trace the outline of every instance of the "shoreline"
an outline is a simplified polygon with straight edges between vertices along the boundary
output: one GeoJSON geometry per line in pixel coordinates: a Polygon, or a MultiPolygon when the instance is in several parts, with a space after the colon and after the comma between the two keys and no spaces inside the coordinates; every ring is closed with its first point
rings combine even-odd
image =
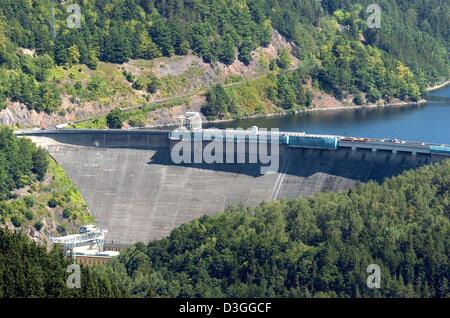
{"type": "MultiPolygon", "coordinates": [[[[312,112],[331,111],[347,110],[366,109],[370,109],[388,107],[404,107],[421,105],[427,102],[427,99],[422,99],[416,102],[408,101],[397,101],[389,103],[377,104],[373,103],[361,105],[356,105],[352,104],[348,105],[329,107],[320,107],[301,109],[289,112],[290,111],[283,111],[265,114],[256,114],[240,118],[220,119],[208,121],[206,118],[203,122],[204,124],[225,123],[240,120],[256,119],[265,118],[280,117],[312,112]]],[[[139,128],[133,127],[128,129],[158,129],[178,126],[176,122],[172,123],[168,123],[157,125],[151,125],[139,128]]],[[[427,88],[426,92],[434,91],[450,85],[450,79],[444,82],[427,88]]],[[[83,122],[88,120],[84,119],[73,122],[83,122]]]]}
{"type": "MultiPolygon", "coordinates": [[[[306,109],[297,110],[293,112],[284,112],[264,114],[258,114],[249,116],[245,116],[241,118],[237,119],[223,119],[208,121],[205,123],[224,123],[239,120],[253,119],[260,118],[269,118],[279,116],[279,117],[311,112],[325,111],[332,110],[345,110],[366,109],[370,109],[388,107],[400,107],[415,106],[423,104],[427,102],[427,100],[422,98],[422,99],[416,102],[411,102],[401,101],[388,103],[381,105],[374,104],[354,105],[343,106],[329,107],[321,107],[306,109]]],[[[426,88],[426,92],[431,92],[445,87],[450,85],[450,79],[440,84],[426,88]]]]}
{"type": "Polygon", "coordinates": [[[450,80],[446,81],[444,83],[438,84],[434,86],[429,87],[427,88],[427,92],[429,92],[437,90],[445,87],[449,85],[450,85],[450,80]]]}
{"type": "MultiPolygon", "coordinates": [[[[264,114],[259,114],[248,116],[243,117],[238,119],[222,119],[207,121],[205,123],[209,124],[230,122],[240,120],[254,119],[263,118],[280,117],[299,114],[304,113],[316,112],[336,110],[346,110],[365,109],[369,109],[389,107],[402,107],[415,106],[423,104],[427,102],[424,98],[419,101],[415,102],[403,102],[405,101],[398,102],[394,102],[381,105],[374,104],[354,105],[345,106],[327,107],[322,107],[305,109],[297,110],[293,112],[284,112],[264,114]]],[[[160,126],[147,127],[150,128],[162,127],[160,126]]]]}
{"type": "MultiPolygon", "coordinates": [[[[236,119],[237,118],[225,119],[209,120],[204,120],[203,124],[225,123],[240,120],[256,119],[265,118],[280,117],[299,114],[312,112],[348,110],[365,109],[371,109],[389,107],[402,107],[415,106],[423,104],[427,102],[427,99],[422,99],[416,102],[408,101],[398,101],[379,105],[373,103],[361,105],[349,105],[330,107],[321,107],[311,108],[296,110],[292,112],[283,111],[274,113],[262,114],[256,114],[236,119]]],[[[430,92],[435,91],[450,85],[450,79],[440,84],[426,88],[426,92],[430,92]]],[[[157,129],[173,127],[177,125],[177,123],[171,123],[173,124],[154,125],[142,127],[136,129],[157,129]]]]}

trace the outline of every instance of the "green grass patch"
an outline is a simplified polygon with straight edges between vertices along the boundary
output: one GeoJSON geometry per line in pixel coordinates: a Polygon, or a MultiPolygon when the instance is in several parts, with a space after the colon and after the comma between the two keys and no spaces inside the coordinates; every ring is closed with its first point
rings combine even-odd
{"type": "Polygon", "coordinates": [[[42,224],[39,228],[42,228],[44,219],[51,219],[56,225],[71,229],[74,231],[81,225],[93,223],[94,219],[90,213],[84,200],[77,188],[68,177],[64,171],[53,159],[49,159],[49,164],[46,181],[42,182],[34,182],[25,193],[18,191],[12,200],[0,201],[0,223],[5,224],[9,221],[15,226],[23,229],[34,228],[36,224],[42,224]]]}
{"type": "Polygon", "coordinates": [[[73,124],[71,128],[82,129],[107,129],[108,127],[107,128],[106,116],[101,116],[101,117],[73,124]]]}
{"type": "Polygon", "coordinates": [[[53,160],[51,160],[49,166],[49,172],[52,177],[51,193],[62,209],[69,209],[71,212],[71,218],[79,224],[83,224],[92,223],[94,220],[93,216],[90,214],[85,201],[78,189],[68,177],[62,168],[53,160]]]}
{"type": "Polygon", "coordinates": [[[265,114],[278,111],[278,108],[271,103],[267,96],[267,93],[270,88],[275,86],[274,85],[273,81],[266,77],[261,79],[253,80],[247,82],[241,85],[226,88],[226,91],[231,95],[235,102],[238,110],[238,113],[234,116],[238,118],[258,114],[265,114]]]}
{"type": "MultiPolygon", "coordinates": [[[[189,98],[180,98],[169,101],[161,103],[155,103],[128,110],[124,110],[123,116],[123,121],[127,123],[133,127],[143,127],[147,124],[148,118],[151,112],[155,111],[162,108],[169,108],[189,103],[189,98]]],[[[106,116],[101,116],[96,118],[87,120],[82,122],[75,123],[70,127],[77,129],[108,129],[106,118],[106,116]]]]}

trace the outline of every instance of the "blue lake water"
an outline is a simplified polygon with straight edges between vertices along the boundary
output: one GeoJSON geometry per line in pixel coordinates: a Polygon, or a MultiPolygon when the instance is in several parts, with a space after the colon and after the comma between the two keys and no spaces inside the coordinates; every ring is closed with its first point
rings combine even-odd
{"type": "Polygon", "coordinates": [[[211,126],[218,128],[241,128],[245,129],[254,126],[265,128],[277,128],[281,131],[303,131],[314,134],[331,134],[361,137],[396,138],[403,140],[421,141],[444,144],[450,144],[450,86],[432,92],[426,97],[427,103],[416,105],[397,107],[385,107],[365,109],[319,111],[293,115],[279,116],[267,118],[253,118],[221,123],[215,123],[211,126]]]}

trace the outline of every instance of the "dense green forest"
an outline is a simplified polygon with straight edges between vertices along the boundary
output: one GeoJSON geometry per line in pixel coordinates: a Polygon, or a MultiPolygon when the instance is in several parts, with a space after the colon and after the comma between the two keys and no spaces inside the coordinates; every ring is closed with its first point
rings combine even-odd
{"type": "Polygon", "coordinates": [[[0,227],[14,228],[24,233],[38,233],[39,241],[44,244],[46,240],[46,236],[53,235],[57,232],[61,235],[93,220],[81,195],[78,190],[68,178],[64,172],[49,155],[46,151],[38,147],[28,139],[16,137],[11,129],[4,127],[0,127],[0,227]],[[56,229],[51,226],[55,225],[56,229]]]}
{"type": "MultiPolygon", "coordinates": [[[[54,20],[52,16],[52,0],[5,0],[0,3],[0,108],[5,107],[6,99],[21,102],[38,111],[55,112],[61,103],[60,89],[48,75],[48,70],[57,65],[69,66],[81,63],[95,70],[98,60],[122,64],[131,59],[151,59],[162,56],[182,55],[193,53],[202,57],[205,62],[221,62],[230,65],[236,58],[247,64],[252,60],[252,50],[269,44],[273,28],[298,45],[296,54],[302,61],[302,80],[311,79],[321,88],[342,98],[349,94],[366,93],[368,101],[393,98],[416,101],[428,84],[449,78],[449,53],[450,3],[441,0],[377,1],[382,9],[381,29],[367,28],[367,6],[372,2],[367,0],[282,0],[239,0],[235,1],[217,0],[212,1],[200,0],[110,0],[54,1],[54,20]],[[65,20],[74,12],[66,12],[70,3],[79,3],[81,7],[81,28],[69,29],[65,20]],[[38,56],[34,58],[17,52],[18,47],[37,50],[38,56]]],[[[307,106],[308,97],[288,88],[278,97],[272,94],[277,105],[289,110],[296,105],[307,106]]],[[[293,85],[301,85],[298,80],[293,85]]]]}
{"type": "Polygon", "coordinates": [[[24,235],[17,233],[12,233],[0,228],[0,298],[23,297],[47,297],[51,298],[56,297],[87,297],[91,298],[108,297],[127,297],[127,287],[117,283],[123,279],[114,279],[115,275],[113,272],[106,273],[99,273],[95,269],[81,268],[81,289],[68,289],[66,282],[69,275],[66,271],[67,267],[70,263],[64,256],[60,249],[55,249],[48,253],[46,249],[37,245],[24,235]]]}
{"type": "Polygon", "coordinates": [[[309,198],[263,204],[256,208],[230,208],[226,212],[213,217],[204,217],[174,230],[169,238],[146,245],[139,243],[120,256],[120,264],[115,264],[117,270],[122,264],[131,280],[131,294],[135,296],[198,297],[421,297],[450,297],[450,160],[443,163],[425,167],[388,180],[381,185],[374,183],[359,186],[345,193],[322,193],[309,198]],[[367,266],[373,263],[381,267],[381,289],[370,289],[366,287],[367,266]]]}
{"type": "MultiPolygon", "coordinates": [[[[0,226],[5,224],[8,219],[15,227],[20,227],[25,220],[32,221],[34,216],[31,209],[36,203],[33,197],[24,198],[21,202],[14,200],[18,197],[13,191],[22,187],[31,185],[34,181],[43,181],[48,169],[49,162],[47,153],[43,150],[37,147],[29,140],[16,138],[11,130],[5,127],[0,127],[0,226]]],[[[42,223],[36,223],[39,228],[42,223]]]]}
{"type": "Polygon", "coordinates": [[[32,181],[37,180],[42,181],[47,171],[48,163],[47,153],[42,149],[37,147],[29,140],[16,138],[11,130],[5,127],[0,127],[0,200],[9,198],[12,190],[31,184],[32,181]]]}

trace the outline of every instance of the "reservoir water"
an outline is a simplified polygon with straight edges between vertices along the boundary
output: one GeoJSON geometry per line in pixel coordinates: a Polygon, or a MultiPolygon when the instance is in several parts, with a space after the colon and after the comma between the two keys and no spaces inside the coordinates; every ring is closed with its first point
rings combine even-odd
{"type": "Polygon", "coordinates": [[[450,144],[450,86],[431,92],[425,97],[427,102],[421,105],[399,106],[359,109],[318,111],[302,113],[293,115],[277,116],[266,118],[253,118],[213,124],[209,125],[218,128],[241,128],[246,129],[252,126],[257,126],[261,128],[277,128],[281,131],[290,131],[295,132],[304,131],[311,134],[330,134],[360,137],[395,138],[411,141],[422,141],[443,144],[450,144]]]}

